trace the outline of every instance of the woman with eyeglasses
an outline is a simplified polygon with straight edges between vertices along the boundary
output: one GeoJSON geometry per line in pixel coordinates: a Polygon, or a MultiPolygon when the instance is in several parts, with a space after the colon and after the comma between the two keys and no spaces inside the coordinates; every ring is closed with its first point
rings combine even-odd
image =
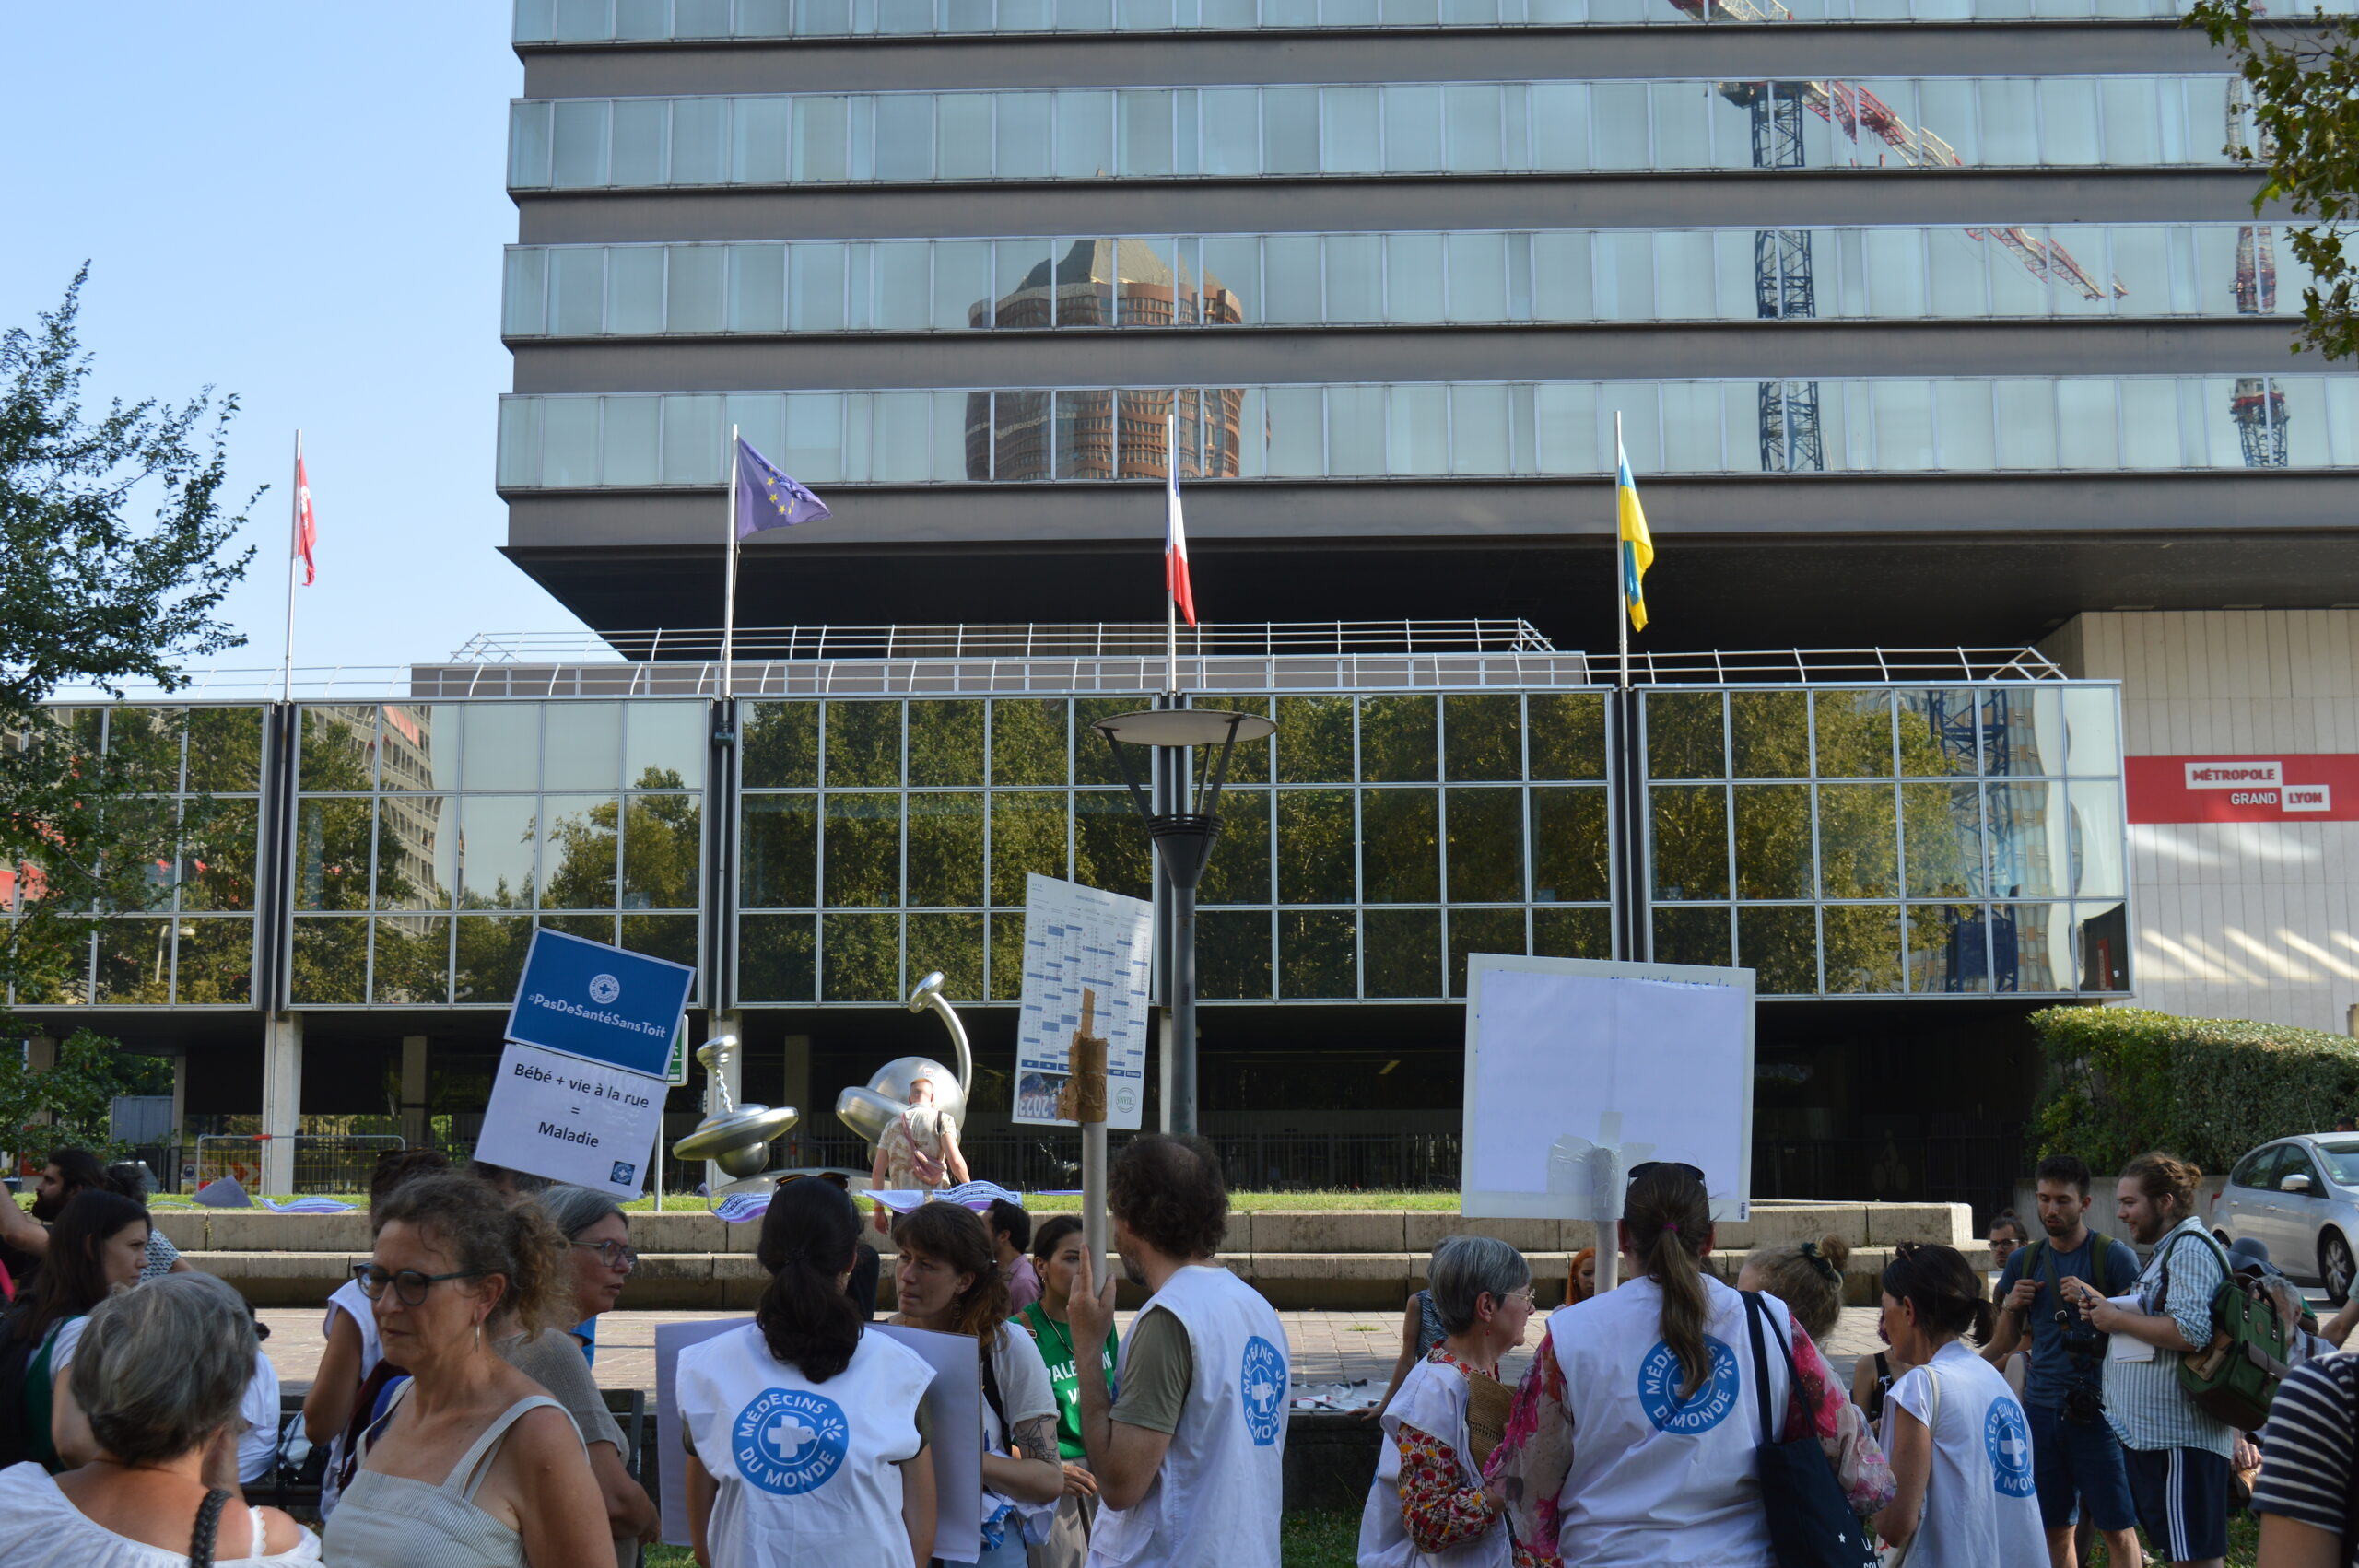
{"type": "Polygon", "coordinates": [[[1363,1515],[1357,1558],[1359,1568],[1500,1568],[1531,1559],[1515,1551],[1498,1503],[1485,1491],[1468,1422],[1471,1387],[1475,1377],[1496,1380],[1503,1353],[1521,1345],[1533,1305],[1530,1267],[1516,1248],[1496,1238],[1461,1235],[1446,1237],[1433,1254],[1426,1288],[1446,1336],[1402,1380],[1380,1416],[1389,1445],[1383,1450],[1363,1515]]]}
{"type": "Polygon", "coordinates": [[[430,1176],[405,1182],[381,1206],[371,1261],[356,1271],[371,1308],[385,1359],[408,1370],[409,1380],[357,1445],[358,1464],[325,1531],[323,1556],[340,1568],[582,1568],[613,1556],[606,1513],[580,1434],[561,1405],[500,1356],[497,1343],[506,1334],[564,1327],[575,1310],[562,1238],[539,1207],[508,1202],[486,1184],[463,1176],[430,1176]]]}
{"type": "Polygon", "coordinates": [[[1854,1513],[1871,1515],[1891,1500],[1893,1479],[1872,1438],[1843,1416],[1850,1407],[1828,1364],[1790,1310],[1774,1296],[1741,1294],[1703,1270],[1716,1239],[1702,1171],[1682,1163],[1650,1162],[1633,1168],[1616,1235],[1629,1282],[1555,1314],[1485,1470],[1520,1545],[1574,1568],[1613,1563],[1617,1568],[1775,1568],[1760,1481],[1761,1391],[1779,1416],[1781,1440],[1814,1434],[1831,1459],[1854,1513]],[[1765,1353],[1755,1362],[1747,1318],[1759,1313],[1765,1353]]]}
{"type": "Polygon", "coordinates": [[[499,1340],[499,1354],[561,1403],[582,1436],[604,1504],[618,1568],[634,1568],[643,1546],[661,1536],[657,1507],[626,1465],[626,1436],[597,1387],[580,1341],[584,1329],[613,1306],[636,1263],[625,1214],[608,1197],[580,1187],[557,1185],[522,1201],[538,1205],[569,1242],[560,1273],[569,1291],[569,1328],[548,1328],[533,1334],[514,1333],[499,1340]]]}

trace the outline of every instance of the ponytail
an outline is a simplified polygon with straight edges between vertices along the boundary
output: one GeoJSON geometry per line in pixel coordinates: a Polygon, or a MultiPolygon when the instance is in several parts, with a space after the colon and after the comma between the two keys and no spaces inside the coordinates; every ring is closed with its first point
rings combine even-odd
{"type": "Polygon", "coordinates": [[[1679,1400],[1691,1399],[1711,1375],[1711,1362],[1703,1333],[1708,1305],[1699,1259],[1711,1234],[1708,1195],[1701,1180],[1685,1165],[1660,1162],[1644,1169],[1629,1188],[1623,1218],[1639,1270],[1662,1292],[1659,1328],[1663,1342],[1677,1358],[1684,1374],[1679,1400]]]}
{"type": "Polygon", "coordinates": [[[795,1367],[814,1383],[824,1383],[847,1368],[863,1331],[863,1317],[837,1281],[852,1266],[858,1244],[858,1215],[848,1194],[827,1180],[807,1178],[790,1182],[777,1191],[764,1217],[757,1259],[770,1276],[757,1305],[756,1323],[773,1359],[795,1367]]]}

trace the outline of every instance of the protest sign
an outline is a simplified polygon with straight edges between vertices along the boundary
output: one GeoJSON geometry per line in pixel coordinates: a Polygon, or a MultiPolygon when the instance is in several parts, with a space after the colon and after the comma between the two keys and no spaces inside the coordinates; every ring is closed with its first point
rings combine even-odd
{"type": "Polygon", "coordinates": [[[1476,954],[1469,958],[1461,1212],[1488,1217],[1619,1219],[1620,1187],[1602,1192],[1590,1181],[1600,1154],[1619,1173],[1647,1160],[1684,1162],[1703,1170],[1716,1221],[1749,1218],[1754,1039],[1754,972],[1747,969],[1476,954]]]}
{"type": "Polygon", "coordinates": [[[475,1152],[475,1158],[623,1199],[638,1198],[644,1190],[668,1087],[658,1078],[511,1041],[504,1051],[475,1152]]]}
{"type": "Polygon", "coordinates": [[[1107,1126],[1133,1129],[1140,1128],[1144,1094],[1153,911],[1147,902],[1034,873],[1028,875],[1014,1122],[1069,1126],[1080,1120],[1069,1085],[1076,1049],[1092,1058],[1104,1052],[1107,1126]]]}
{"type": "Polygon", "coordinates": [[[691,967],[541,927],[534,932],[504,1038],[662,1079],[696,973],[691,967]]]}

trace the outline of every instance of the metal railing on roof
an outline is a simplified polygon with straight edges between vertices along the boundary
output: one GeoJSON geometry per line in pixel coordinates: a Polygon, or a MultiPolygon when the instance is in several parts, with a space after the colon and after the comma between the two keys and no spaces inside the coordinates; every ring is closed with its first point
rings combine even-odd
{"type": "MultiPolygon", "coordinates": [[[[2070,675],[2036,647],[1960,647],[1933,649],[1786,649],[1632,653],[1632,683],[1653,685],[1875,685],[1953,682],[2024,682],[2069,680],[2070,675]]],[[[1611,662],[1600,658],[1601,670],[1611,662]]]]}
{"type": "MultiPolygon", "coordinates": [[[[1060,625],[752,628],[738,635],[729,685],[742,697],[1156,694],[1167,681],[1162,627],[1149,622],[1060,625]]],[[[1210,625],[1183,633],[1179,667],[1182,688],[1200,693],[1566,689],[1611,684],[1613,661],[1557,648],[1521,620],[1210,625]]],[[[292,688],[298,700],[360,703],[511,698],[717,697],[722,687],[717,630],[698,628],[628,634],[483,634],[441,662],[298,668],[292,688]]],[[[2063,681],[2068,674],[2035,648],[1785,649],[1633,653],[1633,682],[1648,685],[1886,685],[2063,681]]],[[[126,688],[128,701],[210,704],[274,700],[284,689],[276,668],[193,670],[182,689],[126,688]]],[[[111,693],[71,687],[55,695],[57,704],[110,702],[111,693]]]]}

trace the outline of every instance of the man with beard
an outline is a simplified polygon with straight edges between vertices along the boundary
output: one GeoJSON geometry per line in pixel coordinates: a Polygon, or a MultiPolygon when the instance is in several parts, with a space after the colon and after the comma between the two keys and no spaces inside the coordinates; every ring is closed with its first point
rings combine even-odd
{"type": "MultiPolygon", "coordinates": [[[[1165,1568],[1278,1568],[1285,1430],[1289,1404],[1289,1353],[1283,1324],[1266,1300],[1213,1258],[1224,1236],[1227,1200],[1219,1161],[1203,1139],[1151,1135],[1134,1139],[1109,1168],[1108,1188],[1113,1243],[1129,1279],[1153,1292],[1122,1341],[1116,1399],[1100,1378],[1080,1379],[1078,1424],[1102,1506],[1091,1538],[1089,1564],[1153,1563],[1165,1568]]],[[[1114,1282],[1094,1289],[1095,1260],[1086,1250],[1074,1273],[1068,1316],[1078,1365],[1097,1365],[1114,1317],[1114,1282]]]]}
{"type": "Polygon", "coordinates": [[[2095,1283],[2104,1296],[2126,1295],[2135,1285],[2139,1267],[2133,1249],[2090,1230],[2084,1219],[2092,1201],[2090,1171],[2075,1155],[2055,1155],[2042,1161],[2036,1171],[2037,1213],[2045,1237],[2013,1253],[1998,1281],[1999,1322],[1984,1357],[2001,1367],[2026,1334],[2030,1359],[2022,1397],[2030,1422],[2035,1482],[2051,1568],[2075,1568],[2075,1509],[2085,1510],[2107,1539],[2109,1562],[2140,1562],[2135,1513],[2120,1442],[2104,1418],[2101,1392],[2107,1339],[2090,1328],[2070,1304],[2083,1281],[2095,1283]]]}
{"type": "Polygon", "coordinates": [[[2180,1358],[2210,1344],[2213,1333],[2211,1302],[2228,1274],[2225,1256],[2194,1211],[2194,1193],[2202,1175],[2197,1166],[2168,1154],[2152,1152],[2129,1162],[2118,1184],[2118,1218],[2139,1246],[2154,1247],[2152,1259],[2129,1296],[2108,1299],[2099,1289],[2074,1280],[2064,1283],[2091,1328],[2112,1337],[2102,1390],[2107,1416],[2124,1445],[2130,1490],[2142,1523],[2173,1568],[2219,1568],[2225,1557],[2230,1457],[2237,1435],[2233,1428],[2199,1409],[2178,1383],[2180,1358]]]}
{"type": "Polygon", "coordinates": [[[0,1265],[5,1265],[21,1293],[48,1250],[48,1226],[74,1197],[85,1190],[103,1189],[106,1185],[104,1167],[96,1154],[86,1149],[65,1145],[53,1151],[36,1183],[36,1195],[29,1216],[12,1197],[0,1205],[0,1265]]]}

